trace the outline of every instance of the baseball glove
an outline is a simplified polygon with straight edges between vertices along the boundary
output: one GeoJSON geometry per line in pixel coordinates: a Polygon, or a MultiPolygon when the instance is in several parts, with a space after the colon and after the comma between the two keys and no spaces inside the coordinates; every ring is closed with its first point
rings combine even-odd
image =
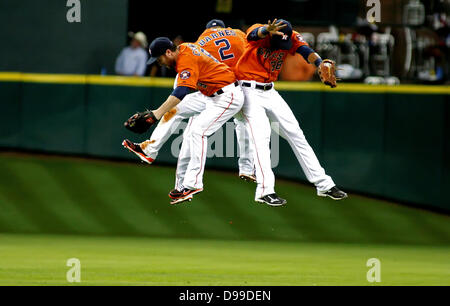
{"type": "Polygon", "coordinates": [[[124,124],[125,127],[131,131],[135,133],[141,134],[145,132],[154,124],[158,121],[152,111],[147,110],[143,112],[139,112],[130,117],[124,124]]]}
{"type": "Polygon", "coordinates": [[[331,60],[327,59],[324,59],[318,68],[318,73],[321,80],[324,84],[329,86],[333,88],[337,87],[336,81],[337,83],[336,74],[336,69],[335,62],[331,60]]]}

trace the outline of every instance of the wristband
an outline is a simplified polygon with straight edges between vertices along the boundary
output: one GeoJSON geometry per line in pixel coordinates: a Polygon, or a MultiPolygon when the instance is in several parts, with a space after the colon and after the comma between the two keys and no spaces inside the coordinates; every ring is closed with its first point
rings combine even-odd
{"type": "Polygon", "coordinates": [[[313,63],[317,66],[315,67],[319,67],[322,62],[322,60],[323,59],[319,58],[313,63]]]}
{"type": "Polygon", "coordinates": [[[186,86],[177,86],[173,91],[171,95],[177,97],[178,99],[183,100],[184,97],[191,92],[192,89],[186,86]]]}
{"type": "Polygon", "coordinates": [[[269,33],[269,32],[265,26],[263,26],[261,32],[261,34],[266,35],[270,34],[269,33]]]}

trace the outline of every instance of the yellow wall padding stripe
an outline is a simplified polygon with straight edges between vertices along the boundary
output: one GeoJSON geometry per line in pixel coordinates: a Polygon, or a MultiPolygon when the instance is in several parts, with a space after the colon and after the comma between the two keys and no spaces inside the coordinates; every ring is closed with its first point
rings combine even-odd
{"type": "Polygon", "coordinates": [[[395,86],[383,85],[373,85],[350,83],[338,83],[338,87],[333,89],[318,82],[313,83],[309,82],[277,82],[275,86],[276,90],[295,91],[314,91],[337,92],[375,93],[396,93],[419,94],[450,94],[450,86],[424,85],[399,85],[395,86]]]}
{"type": "MultiPolygon", "coordinates": [[[[0,82],[18,82],[41,83],[70,84],[85,84],[100,85],[123,86],[154,87],[172,88],[174,80],[170,78],[131,77],[113,76],[89,75],[53,74],[41,74],[13,72],[0,72],[0,82]]],[[[332,89],[317,82],[281,82],[276,82],[275,89],[285,91],[310,91],[333,92],[375,93],[393,93],[416,94],[450,94],[450,86],[442,85],[399,85],[395,86],[381,85],[372,85],[349,83],[339,83],[337,88],[332,89]]]]}
{"type": "Polygon", "coordinates": [[[86,75],[73,75],[51,74],[36,74],[28,73],[26,74],[22,74],[22,82],[41,83],[45,83],[66,84],[86,84],[86,75]]]}
{"type": "Polygon", "coordinates": [[[18,82],[22,80],[22,73],[10,72],[0,72],[0,81],[18,82]]]}
{"type": "Polygon", "coordinates": [[[87,77],[87,83],[91,84],[100,85],[138,86],[149,87],[168,87],[173,88],[174,79],[166,78],[135,77],[111,76],[89,75],[87,77]]]}

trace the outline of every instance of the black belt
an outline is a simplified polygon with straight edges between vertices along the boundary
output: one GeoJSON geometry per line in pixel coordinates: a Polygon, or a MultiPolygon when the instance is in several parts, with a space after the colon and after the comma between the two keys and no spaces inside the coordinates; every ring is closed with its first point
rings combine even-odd
{"type": "MultiPolygon", "coordinates": [[[[258,89],[266,91],[271,89],[273,88],[273,84],[271,83],[269,84],[262,85],[256,84],[255,83],[255,88],[258,89]]],[[[242,86],[247,87],[252,87],[251,84],[252,83],[244,82],[243,81],[242,86]]]]}
{"type": "MultiPolygon", "coordinates": [[[[220,95],[224,93],[225,92],[221,89],[220,89],[213,94],[208,97],[212,97],[220,95]]],[[[238,81],[234,82],[235,87],[236,87],[240,84],[237,82],[238,81]]]]}

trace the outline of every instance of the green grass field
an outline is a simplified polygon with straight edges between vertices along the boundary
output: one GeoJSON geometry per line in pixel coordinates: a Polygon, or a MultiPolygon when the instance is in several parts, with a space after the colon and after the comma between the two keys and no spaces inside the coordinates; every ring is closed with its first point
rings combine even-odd
{"type": "Polygon", "coordinates": [[[167,193],[173,185],[174,168],[81,159],[15,154],[0,154],[0,285],[66,285],[67,259],[75,257],[82,261],[82,285],[371,285],[366,279],[368,258],[378,258],[381,262],[381,285],[450,285],[450,216],[351,194],[348,200],[339,202],[317,197],[312,186],[281,180],[277,181],[277,192],[288,199],[288,206],[281,208],[273,208],[253,202],[254,185],[241,182],[235,174],[208,170],[205,175],[205,191],[197,196],[190,204],[173,207],[168,204],[167,193]]]}
{"type": "Polygon", "coordinates": [[[381,262],[381,281],[380,285],[450,285],[450,247],[410,246],[387,246],[285,242],[239,241],[139,238],[122,238],[8,234],[0,236],[0,285],[70,285],[66,280],[66,274],[69,269],[66,265],[67,259],[74,257],[81,261],[81,285],[374,285],[366,280],[367,269],[366,263],[369,258],[378,258],[381,262]]]}

